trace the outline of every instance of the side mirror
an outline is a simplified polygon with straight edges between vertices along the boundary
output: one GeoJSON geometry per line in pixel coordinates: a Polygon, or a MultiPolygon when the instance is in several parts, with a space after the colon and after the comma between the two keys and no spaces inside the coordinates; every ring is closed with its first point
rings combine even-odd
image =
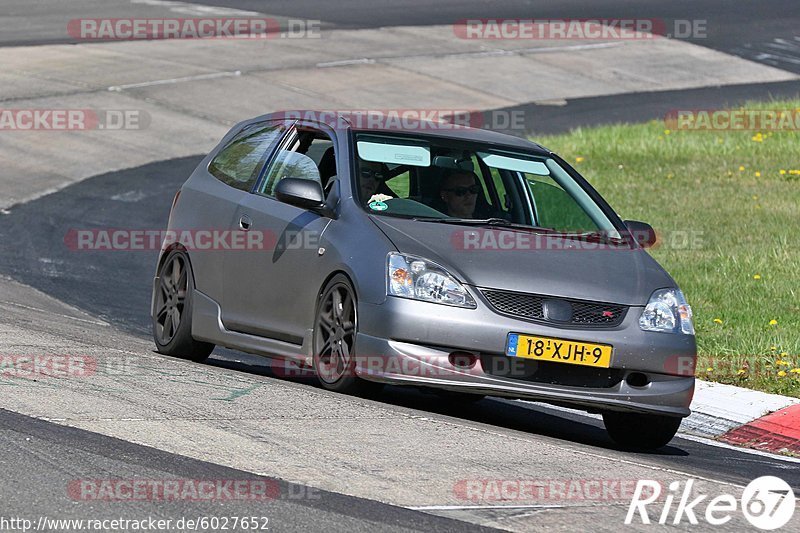
{"type": "Polygon", "coordinates": [[[280,179],[275,188],[274,193],[279,201],[305,209],[318,209],[323,207],[324,200],[323,191],[320,183],[315,180],[299,178],[287,178],[280,179]]]}
{"type": "Polygon", "coordinates": [[[629,237],[643,248],[647,248],[651,247],[656,243],[657,239],[655,231],[649,224],[640,221],[626,220],[624,223],[628,230],[628,234],[623,237],[629,237]]]}

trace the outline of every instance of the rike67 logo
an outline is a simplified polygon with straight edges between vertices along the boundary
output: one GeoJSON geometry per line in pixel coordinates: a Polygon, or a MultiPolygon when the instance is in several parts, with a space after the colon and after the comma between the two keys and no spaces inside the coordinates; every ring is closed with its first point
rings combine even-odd
{"type": "Polygon", "coordinates": [[[681,481],[675,481],[669,484],[667,493],[662,495],[661,485],[658,481],[644,480],[638,481],[625,521],[625,525],[631,525],[637,516],[642,524],[650,524],[652,520],[647,506],[656,511],[657,523],[663,525],[669,522],[674,525],[681,524],[684,519],[693,525],[699,524],[698,518],[704,518],[709,525],[720,526],[728,523],[739,508],[750,525],[762,530],[774,530],[786,525],[793,516],[796,504],[795,496],[791,487],[782,479],[772,476],[762,476],[750,482],[745,488],[739,501],[732,495],[726,493],[715,497],[702,506],[703,502],[708,498],[708,494],[700,494],[693,498],[692,490],[695,480],[688,480],[681,491],[681,481]]]}

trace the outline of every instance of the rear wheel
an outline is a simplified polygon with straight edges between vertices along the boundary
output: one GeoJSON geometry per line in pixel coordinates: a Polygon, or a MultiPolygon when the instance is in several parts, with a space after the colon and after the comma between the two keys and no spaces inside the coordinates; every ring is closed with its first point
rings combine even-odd
{"type": "Polygon", "coordinates": [[[154,341],[159,353],[188,359],[199,362],[205,360],[214,349],[214,344],[197,341],[191,335],[193,277],[187,255],[182,250],[173,250],[167,257],[158,273],[159,282],[155,290],[155,312],[152,320],[154,341]]]}
{"type": "Polygon", "coordinates": [[[380,384],[366,381],[356,375],[355,345],[357,332],[357,303],[354,291],[349,281],[344,275],[338,274],[327,284],[318,303],[313,334],[314,366],[317,377],[324,388],[341,393],[354,394],[361,394],[374,392],[382,387],[380,384]]]}
{"type": "Polygon", "coordinates": [[[682,419],[678,417],[609,411],[602,414],[606,429],[612,439],[623,448],[637,450],[653,450],[663,447],[671,441],[679,429],[682,419]]]}

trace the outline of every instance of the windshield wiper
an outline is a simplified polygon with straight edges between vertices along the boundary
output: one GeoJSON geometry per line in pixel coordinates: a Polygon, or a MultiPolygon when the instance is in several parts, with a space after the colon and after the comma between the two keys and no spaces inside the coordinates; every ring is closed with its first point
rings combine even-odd
{"type": "Polygon", "coordinates": [[[604,244],[621,245],[628,244],[628,241],[624,238],[613,237],[604,232],[594,231],[596,232],[570,233],[562,233],[561,236],[565,238],[585,240],[591,242],[599,242],[604,244]]]}
{"type": "Polygon", "coordinates": [[[473,226],[491,226],[501,228],[506,228],[551,234],[557,237],[568,239],[578,239],[593,242],[600,242],[604,244],[619,245],[624,245],[629,243],[625,238],[613,237],[604,232],[597,231],[591,232],[573,232],[559,231],[552,228],[536,226],[512,222],[504,219],[495,217],[482,219],[452,218],[424,217],[413,217],[412,219],[416,221],[434,222],[438,223],[473,226]]]}
{"type": "Polygon", "coordinates": [[[480,219],[458,218],[417,217],[412,220],[419,221],[432,222],[448,224],[475,226],[490,226],[517,229],[529,231],[534,231],[552,233],[556,231],[552,228],[541,227],[512,222],[502,218],[495,217],[480,219]]]}

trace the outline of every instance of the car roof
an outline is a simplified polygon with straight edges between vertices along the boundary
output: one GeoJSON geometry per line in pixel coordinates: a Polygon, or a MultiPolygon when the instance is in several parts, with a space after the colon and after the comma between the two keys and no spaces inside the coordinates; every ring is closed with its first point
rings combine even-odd
{"type": "Polygon", "coordinates": [[[288,110],[269,113],[244,122],[248,123],[269,120],[308,120],[328,125],[338,132],[361,132],[415,134],[448,139],[457,139],[497,145],[537,152],[543,155],[551,154],[550,150],[534,142],[522,138],[485,129],[463,126],[441,127],[448,123],[425,120],[419,120],[415,122],[419,126],[414,128],[405,128],[400,126],[378,127],[360,127],[353,123],[353,115],[360,112],[363,117],[369,110],[344,112],[317,110],[288,110]]]}

